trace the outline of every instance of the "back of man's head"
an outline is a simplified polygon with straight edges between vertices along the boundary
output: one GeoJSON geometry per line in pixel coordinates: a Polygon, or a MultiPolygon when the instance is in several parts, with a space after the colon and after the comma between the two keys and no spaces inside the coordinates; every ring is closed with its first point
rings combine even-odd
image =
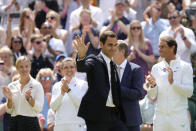
{"type": "Polygon", "coordinates": [[[124,50],[124,57],[127,58],[128,56],[128,44],[123,40],[118,40],[117,43],[117,47],[120,51],[123,50],[124,50]]]}

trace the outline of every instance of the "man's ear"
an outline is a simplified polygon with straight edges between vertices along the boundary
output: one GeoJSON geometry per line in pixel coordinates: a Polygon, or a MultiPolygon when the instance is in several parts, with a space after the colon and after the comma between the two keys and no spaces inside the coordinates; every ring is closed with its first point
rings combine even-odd
{"type": "Polygon", "coordinates": [[[121,51],[124,57],[125,53],[125,50],[123,48],[121,51]]]}
{"type": "Polygon", "coordinates": [[[101,41],[100,43],[100,47],[102,48],[103,47],[103,43],[101,41]]]}
{"type": "Polygon", "coordinates": [[[175,47],[174,44],[171,48],[172,48],[174,54],[175,47]]]}

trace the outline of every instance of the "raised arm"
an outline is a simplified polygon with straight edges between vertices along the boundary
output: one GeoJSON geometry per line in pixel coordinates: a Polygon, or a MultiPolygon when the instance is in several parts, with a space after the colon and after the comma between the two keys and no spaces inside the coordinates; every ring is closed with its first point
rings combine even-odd
{"type": "Polygon", "coordinates": [[[73,43],[76,50],[77,50],[79,59],[83,59],[85,56],[87,51],[90,44],[90,43],[89,41],[87,45],[85,45],[84,40],[84,38],[79,36],[76,36],[76,38],[74,42],[73,43]]]}

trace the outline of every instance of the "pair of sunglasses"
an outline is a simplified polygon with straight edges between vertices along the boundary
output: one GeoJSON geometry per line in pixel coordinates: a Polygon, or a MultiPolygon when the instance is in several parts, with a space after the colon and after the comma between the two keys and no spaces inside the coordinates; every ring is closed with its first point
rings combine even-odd
{"type": "Polygon", "coordinates": [[[138,26],[139,27],[131,27],[131,30],[137,30],[135,29],[139,30],[142,28],[138,26]]]}
{"type": "Polygon", "coordinates": [[[21,44],[23,42],[19,40],[14,40],[13,43],[16,43],[21,44]]]}
{"type": "Polygon", "coordinates": [[[50,17],[45,18],[48,20],[50,20],[48,19],[53,20],[57,18],[53,16],[52,16],[50,17]]]}
{"type": "Polygon", "coordinates": [[[36,44],[39,45],[43,42],[41,41],[35,41],[36,44]]]}
{"type": "Polygon", "coordinates": [[[178,17],[176,16],[172,16],[167,19],[171,20],[174,19],[174,20],[178,17]]]}
{"type": "Polygon", "coordinates": [[[51,76],[45,76],[47,77],[42,76],[41,78],[40,76],[40,81],[51,80],[51,76]]]}

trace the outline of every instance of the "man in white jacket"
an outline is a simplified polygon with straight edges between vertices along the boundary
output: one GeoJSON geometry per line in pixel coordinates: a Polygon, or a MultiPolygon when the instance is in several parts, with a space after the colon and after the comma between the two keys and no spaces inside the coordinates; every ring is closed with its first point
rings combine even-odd
{"type": "Polygon", "coordinates": [[[160,39],[159,48],[159,52],[161,57],[163,58],[162,61],[154,65],[151,72],[146,78],[146,82],[147,90],[148,94],[151,99],[156,99],[157,103],[155,109],[155,114],[153,122],[154,125],[153,130],[156,131],[190,131],[190,124],[188,119],[187,110],[188,106],[187,101],[187,97],[191,96],[193,92],[193,71],[191,65],[183,61],[176,55],[177,49],[177,44],[175,40],[171,37],[166,36],[160,39]]]}
{"type": "Polygon", "coordinates": [[[86,81],[78,79],[75,77],[76,67],[75,61],[71,58],[65,58],[62,62],[61,71],[64,76],[61,81],[56,83],[53,87],[52,93],[52,97],[50,105],[53,111],[56,111],[54,131],[85,131],[85,121],[81,118],[77,116],[79,106],[82,98],[86,91],[88,87],[88,85],[86,81]]]}

